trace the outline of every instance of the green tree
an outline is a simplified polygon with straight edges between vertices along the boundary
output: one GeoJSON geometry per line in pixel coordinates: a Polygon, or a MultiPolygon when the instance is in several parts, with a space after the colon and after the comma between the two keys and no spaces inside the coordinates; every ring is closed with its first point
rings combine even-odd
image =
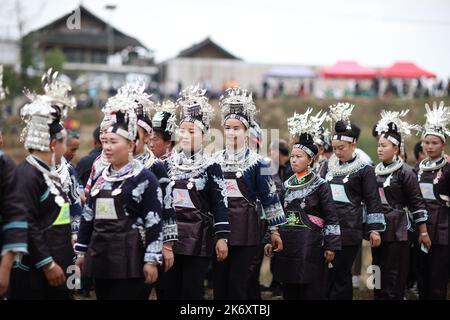
{"type": "Polygon", "coordinates": [[[48,68],[53,68],[53,70],[61,72],[66,59],[64,54],[60,48],[53,48],[45,52],[44,56],[44,60],[45,70],[50,69],[48,68]]]}

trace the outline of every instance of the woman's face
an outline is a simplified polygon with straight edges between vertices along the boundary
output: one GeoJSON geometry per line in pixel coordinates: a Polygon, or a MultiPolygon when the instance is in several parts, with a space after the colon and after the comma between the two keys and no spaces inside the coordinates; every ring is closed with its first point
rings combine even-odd
{"type": "Polygon", "coordinates": [[[101,127],[100,131],[100,135],[99,137],[102,144],[102,146],[105,141],[105,136],[109,127],[112,125],[109,124],[105,124],[105,125],[101,127]]]}
{"type": "Polygon", "coordinates": [[[171,150],[172,142],[173,141],[165,141],[163,138],[161,133],[153,131],[151,134],[148,145],[150,149],[157,158],[161,158],[162,156],[166,154],[166,152],[171,150]]]}
{"type": "Polygon", "coordinates": [[[245,145],[246,140],[247,136],[247,129],[241,121],[237,119],[226,119],[224,126],[224,131],[226,144],[227,148],[232,149],[238,150],[242,149],[245,145]]]}
{"type": "Polygon", "coordinates": [[[198,149],[202,146],[203,142],[203,134],[202,130],[193,123],[191,122],[185,121],[181,123],[179,130],[179,143],[183,150],[187,152],[199,150],[198,149]]]}
{"type": "Polygon", "coordinates": [[[109,162],[114,166],[121,166],[128,163],[129,155],[133,150],[135,144],[121,136],[111,132],[108,133],[106,133],[104,137],[105,141],[103,144],[103,151],[109,162]]]}
{"type": "Polygon", "coordinates": [[[351,160],[356,147],[356,144],[340,140],[333,140],[332,143],[333,151],[338,159],[343,162],[346,162],[351,160]]]}
{"type": "Polygon", "coordinates": [[[399,147],[395,145],[390,141],[381,135],[378,141],[378,143],[377,152],[379,160],[383,162],[390,163],[393,159],[395,155],[398,155],[399,151],[399,147]]]}
{"type": "Polygon", "coordinates": [[[423,149],[427,155],[430,159],[437,159],[441,156],[444,151],[445,147],[445,144],[440,137],[433,135],[428,135],[422,139],[422,145],[423,149]]]}
{"type": "Polygon", "coordinates": [[[311,165],[312,161],[312,159],[302,150],[298,148],[293,148],[291,153],[290,160],[292,170],[296,173],[305,171],[311,165]]]}
{"type": "Polygon", "coordinates": [[[51,149],[55,154],[55,159],[56,165],[60,165],[61,163],[61,159],[64,154],[65,153],[67,148],[66,144],[67,134],[65,130],[62,131],[64,138],[60,140],[53,139],[51,142],[51,149]]]}

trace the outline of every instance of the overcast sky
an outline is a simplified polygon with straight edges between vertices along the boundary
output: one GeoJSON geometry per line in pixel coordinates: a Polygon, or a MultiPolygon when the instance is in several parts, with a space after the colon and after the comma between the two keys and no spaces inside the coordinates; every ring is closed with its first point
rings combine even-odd
{"type": "MultiPolygon", "coordinates": [[[[154,0],[150,1],[128,0],[94,0],[82,2],[87,8],[100,17],[109,20],[112,15],[103,8],[107,4],[116,4],[117,8],[112,16],[112,24],[122,31],[136,38],[155,51],[157,62],[173,57],[181,50],[209,36],[227,50],[249,62],[297,64],[329,65],[340,59],[354,59],[362,64],[375,67],[386,66],[397,60],[410,60],[444,78],[450,76],[450,0],[430,0],[422,1],[400,0],[323,0],[306,1],[300,0],[230,0],[226,1],[206,0],[154,0]]],[[[78,6],[79,0],[34,0],[21,2],[26,19],[25,30],[29,31],[46,24],[78,6]]],[[[0,36],[13,35],[16,22],[14,7],[16,0],[2,0],[0,7],[0,36]]]]}

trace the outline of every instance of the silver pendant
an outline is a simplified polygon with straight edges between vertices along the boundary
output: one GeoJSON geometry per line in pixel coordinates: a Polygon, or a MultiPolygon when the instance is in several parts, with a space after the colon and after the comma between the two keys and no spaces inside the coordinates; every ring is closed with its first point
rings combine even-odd
{"type": "Polygon", "coordinates": [[[439,180],[440,179],[436,177],[433,181],[433,184],[438,184],[439,180]]]}
{"type": "Polygon", "coordinates": [[[171,181],[170,184],[172,187],[175,185],[175,181],[171,181]]]}
{"type": "Polygon", "coordinates": [[[300,206],[303,210],[306,206],[305,201],[303,200],[300,205],[300,206]]]}
{"type": "Polygon", "coordinates": [[[241,178],[242,177],[242,173],[239,171],[238,172],[237,171],[235,175],[237,178],[241,178]]]}
{"type": "Polygon", "coordinates": [[[193,184],[194,183],[190,182],[187,184],[187,187],[190,191],[193,187],[193,184]]]}
{"type": "Polygon", "coordinates": [[[118,189],[113,190],[111,194],[113,195],[111,196],[115,196],[121,194],[122,190],[123,189],[118,188],[118,189]]]}
{"type": "Polygon", "coordinates": [[[348,177],[346,176],[343,180],[343,182],[344,184],[348,182],[348,177]]]}

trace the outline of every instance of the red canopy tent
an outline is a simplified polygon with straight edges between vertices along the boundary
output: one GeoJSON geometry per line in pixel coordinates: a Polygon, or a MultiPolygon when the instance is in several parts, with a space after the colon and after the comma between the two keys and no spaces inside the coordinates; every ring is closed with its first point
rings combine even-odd
{"type": "Polygon", "coordinates": [[[321,72],[321,76],[327,78],[337,78],[358,79],[371,79],[377,76],[377,72],[370,68],[359,65],[356,61],[339,61],[332,66],[324,67],[321,72]]]}
{"type": "Polygon", "coordinates": [[[419,67],[415,64],[411,62],[396,62],[396,63],[379,71],[379,76],[387,78],[406,78],[404,79],[413,78],[418,78],[423,76],[429,78],[435,78],[436,74],[430,72],[419,67]]]}

